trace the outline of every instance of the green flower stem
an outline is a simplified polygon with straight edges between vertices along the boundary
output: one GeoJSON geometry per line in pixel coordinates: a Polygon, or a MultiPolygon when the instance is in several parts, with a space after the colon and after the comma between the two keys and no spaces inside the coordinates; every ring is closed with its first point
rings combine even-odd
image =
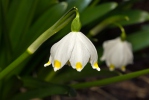
{"type": "Polygon", "coordinates": [[[149,69],[145,69],[145,70],[138,71],[127,74],[125,74],[123,75],[110,78],[106,78],[106,79],[99,80],[92,82],[81,83],[69,85],[72,87],[76,89],[89,88],[89,87],[98,86],[103,86],[118,82],[128,80],[142,75],[149,74],[149,69]]]}
{"type": "Polygon", "coordinates": [[[28,57],[31,55],[28,51],[26,51],[14,61],[9,65],[2,71],[0,73],[0,80],[4,78],[6,75],[7,77],[7,73],[8,74],[12,71],[22,62],[28,57]]]}
{"type": "Polygon", "coordinates": [[[76,14],[76,9],[78,8],[73,7],[75,8],[73,8],[70,10],[63,16],[51,27],[38,37],[27,49],[27,50],[14,61],[3,70],[0,72],[0,80],[4,78],[8,74],[12,71],[22,62],[26,59],[37,50],[44,41],[45,41],[57,32],[63,28],[71,21],[75,18],[76,14]]]}
{"type": "Polygon", "coordinates": [[[95,36],[96,35],[106,27],[111,24],[121,20],[125,20],[123,19],[128,20],[128,17],[127,16],[117,15],[116,16],[112,16],[104,20],[92,29],[90,31],[88,34],[89,38],[91,36],[95,36]]]}
{"type": "Polygon", "coordinates": [[[73,8],[69,11],[63,16],[61,17],[63,18],[61,18],[51,27],[42,34],[38,37],[40,38],[38,38],[28,47],[28,51],[31,53],[34,53],[40,46],[43,42],[44,42],[50,37],[60,30],[65,26],[71,21],[75,18],[76,14],[77,7],[76,9],[75,7],[73,8]]]}
{"type": "Polygon", "coordinates": [[[118,24],[119,23],[114,23],[114,25],[118,26],[120,28],[121,32],[121,40],[124,41],[126,40],[126,35],[125,30],[122,25],[118,24]]]}

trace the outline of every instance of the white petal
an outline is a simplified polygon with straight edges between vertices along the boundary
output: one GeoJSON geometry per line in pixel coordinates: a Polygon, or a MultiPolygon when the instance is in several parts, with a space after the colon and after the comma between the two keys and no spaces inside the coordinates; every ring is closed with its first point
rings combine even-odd
{"type": "Polygon", "coordinates": [[[70,57],[73,47],[74,47],[75,39],[76,38],[74,33],[72,32],[71,32],[68,34],[60,40],[60,41],[53,45],[50,52],[51,52],[52,61],[52,65],[53,65],[55,71],[58,70],[64,66],[70,57]],[[55,63],[56,61],[57,63],[60,67],[57,68],[55,65],[54,67],[55,63]]]}
{"type": "Polygon", "coordinates": [[[98,58],[97,52],[95,46],[93,44],[83,33],[79,32],[77,35],[77,36],[83,44],[85,46],[83,47],[87,47],[86,48],[90,54],[90,62],[93,67],[96,62],[97,62],[98,58]]]}
{"type": "Polygon", "coordinates": [[[44,63],[44,67],[46,67],[50,65],[51,63],[51,57],[50,55],[49,60],[45,65],[44,63]]]}
{"type": "Polygon", "coordinates": [[[110,40],[108,40],[103,43],[103,47],[104,49],[108,49],[112,47],[113,47],[114,44],[120,42],[121,42],[121,41],[120,37],[110,40]]]}
{"type": "MultiPolygon", "coordinates": [[[[119,54],[117,52],[117,48],[120,48],[118,47],[122,45],[119,45],[119,42],[114,42],[112,39],[112,43],[108,43],[107,47],[106,48],[105,50],[104,48],[104,54],[106,63],[109,67],[112,63],[112,65],[117,66],[118,65],[117,62],[117,57],[118,59],[117,55],[117,53],[119,57],[119,54]],[[116,63],[115,61],[116,59],[116,63]],[[112,45],[112,46],[111,47],[111,45],[112,45]],[[110,47],[109,48],[109,46],[110,46],[110,47]],[[108,49],[107,50],[107,48],[108,48],[108,49]],[[116,56],[116,57],[115,58],[115,56],[116,56]],[[114,58],[113,59],[113,57],[114,57],[114,58]]],[[[110,42],[110,41],[109,40],[109,42],[110,42]]]]}
{"type": "MultiPolygon", "coordinates": [[[[79,39],[77,36],[76,41],[72,52],[70,59],[71,66],[75,69],[78,69],[76,70],[80,72],[82,70],[89,60],[90,55],[88,51],[84,45],[79,39]]],[[[77,33],[75,34],[77,35],[77,33]]]]}
{"type": "Polygon", "coordinates": [[[117,67],[127,66],[126,65],[131,63],[133,59],[132,49],[131,49],[129,44],[127,43],[129,42],[123,41],[118,44],[121,46],[117,47],[117,54],[118,58],[117,56],[117,61],[119,61],[119,65],[118,63],[117,67]],[[119,53],[119,54],[118,55],[118,53],[119,53]]]}
{"type": "Polygon", "coordinates": [[[125,45],[125,49],[126,53],[127,61],[128,64],[132,64],[133,62],[133,56],[132,47],[130,43],[126,41],[124,44],[125,45]]]}
{"type": "Polygon", "coordinates": [[[111,49],[111,52],[110,50],[107,56],[107,60],[117,68],[120,67],[124,66],[124,62],[125,58],[124,53],[124,48],[122,44],[121,43],[117,43],[116,46],[111,49]]]}
{"type": "Polygon", "coordinates": [[[112,40],[108,40],[103,43],[104,52],[103,53],[102,57],[99,59],[102,61],[106,60],[106,55],[108,51],[112,48],[113,48],[114,45],[116,45],[116,43],[120,41],[120,40],[119,36],[118,38],[112,40]]]}

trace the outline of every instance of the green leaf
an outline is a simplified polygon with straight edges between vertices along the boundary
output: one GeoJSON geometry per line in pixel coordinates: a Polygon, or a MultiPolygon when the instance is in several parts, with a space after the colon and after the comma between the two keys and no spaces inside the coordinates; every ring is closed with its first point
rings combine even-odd
{"type": "Polygon", "coordinates": [[[14,20],[11,19],[15,19],[15,15],[18,13],[16,11],[18,6],[21,2],[21,0],[17,1],[17,2],[14,0],[10,3],[8,11],[6,18],[7,20],[8,29],[10,30],[11,27],[14,21],[14,20]]]}
{"type": "Polygon", "coordinates": [[[13,76],[12,78],[11,76],[11,79],[3,81],[1,82],[3,82],[2,87],[3,87],[2,90],[4,91],[1,92],[2,96],[2,99],[0,100],[11,100],[11,99],[18,91],[22,85],[22,83],[18,78],[17,76],[13,76]]]}
{"type": "Polygon", "coordinates": [[[101,0],[92,0],[91,5],[90,3],[90,7],[96,6],[100,1],[101,0]]]}
{"type": "Polygon", "coordinates": [[[117,3],[115,2],[111,2],[109,3],[105,3],[98,6],[90,7],[89,7],[83,11],[80,15],[81,20],[82,24],[82,25],[86,25],[92,22],[92,21],[96,21],[94,20],[98,19],[110,11],[117,7],[117,3]]]}
{"type": "Polygon", "coordinates": [[[0,91],[1,95],[0,93],[0,99],[2,100],[3,96],[2,91],[3,93],[3,91],[2,87],[3,89],[2,83],[4,82],[0,81],[0,91]]]}
{"type": "MultiPolygon", "coordinates": [[[[2,20],[3,20],[2,17],[2,5],[0,3],[0,46],[1,46],[2,34],[2,23],[3,25],[2,20]]],[[[0,2],[1,2],[1,1],[0,0],[0,2]]]]}
{"type": "Polygon", "coordinates": [[[123,15],[128,16],[129,20],[127,21],[120,21],[119,23],[123,25],[128,25],[132,24],[141,23],[149,20],[149,13],[145,11],[139,10],[128,10],[126,11],[120,11],[119,14],[123,15]]]}
{"type": "Polygon", "coordinates": [[[66,9],[69,9],[73,7],[77,7],[79,11],[80,12],[81,12],[90,4],[91,0],[67,0],[68,4],[68,8],[66,9]]]}
{"type": "Polygon", "coordinates": [[[2,70],[3,69],[9,64],[9,59],[10,61],[9,57],[10,59],[9,51],[10,50],[6,49],[6,45],[3,44],[5,44],[4,40],[5,41],[4,37],[2,37],[0,47],[1,45],[0,54],[0,73],[2,70]]]}
{"type": "Polygon", "coordinates": [[[57,77],[56,75],[52,80],[52,82],[61,83],[70,82],[68,81],[74,80],[78,80],[91,77],[100,76],[98,77],[102,76],[109,77],[118,75],[120,73],[115,72],[117,71],[110,72],[109,70],[103,69],[100,71],[98,71],[94,69],[93,70],[90,64],[86,65],[85,68],[80,72],[82,73],[75,71],[77,70],[75,70],[71,68],[69,70],[68,66],[64,66],[67,67],[67,71],[66,69],[63,69],[62,73],[58,74],[57,73],[57,77]],[[65,70],[68,72],[63,71],[65,70]]]}
{"type": "MultiPolygon", "coordinates": [[[[0,63],[1,67],[0,65],[0,71],[1,71],[3,66],[5,66],[6,58],[5,59],[6,56],[5,55],[3,41],[3,37],[2,35],[3,31],[2,33],[3,27],[2,23],[3,24],[2,20],[3,22],[2,13],[3,15],[2,11],[3,13],[2,8],[2,3],[0,3],[0,48],[1,46],[0,53],[0,63]]],[[[1,0],[0,2],[2,2],[1,0]]]]}
{"type": "Polygon", "coordinates": [[[41,98],[53,95],[60,94],[74,96],[76,95],[75,91],[71,88],[67,86],[54,84],[42,81],[37,79],[31,78],[23,78],[22,80],[24,84],[25,87],[33,88],[35,88],[24,93],[21,93],[15,96],[12,100],[29,100],[35,98],[41,98]]]}
{"type": "Polygon", "coordinates": [[[4,15],[6,14],[8,10],[8,6],[10,1],[8,0],[2,0],[0,1],[1,3],[0,2],[2,9],[1,7],[2,11],[3,9],[4,15]]]}
{"type": "Polygon", "coordinates": [[[45,12],[47,10],[54,5],[58,3],[58,0],[39,0],[38,4],[37,5],[36,11],[35,12],[35,16],[39,16],[45,12]]]}
{"type": "Polygon", "coordinates": [[[19,2],[15,0],[14,0],[9,10],[9,12],[7,16],[8,16],[8,24],[7,22],[8,26],[10,22],[11,23],[10,26],[10,32],[9,30],[10,39],[12,46],[13,50],[18,49],[17,45],[18,45],[19,42],[20,44],[20,39],[24,38],[22,37],[24,33],[25,34],[26,33],[30,25],[34,14],[34,9],[35,11],[36,5],[38,0],[19,0],[19,2]]]}
{"type": "Polygon", "coordinates": [[[118,22],[122,20],[128,20],[128,17],[127,16],[119,15],[114,15],[116,16],[111,16],[105,19],[97,25],[90,30],[88,36],[94,36],[98,34],[99,32],[100,34],[100,30],[101,31],[107,27],[108,25],[118,22]]]}
{"type": "Polygon", "coordinates": [[[2,23],[3,25],[2,20],[3,20],[2,17],[2,9],[1,0],[0,2],[0,45],[1,47],[1,43],[2,31],[2,23]]]}
{"type": "Polygon", "coordinates": [[[0,71],[5,67],[8,65],[11,60],[12,51],[11,53],[12,50],[11,49],[10,42],[8,32],[8,31],[6,23],[6,16],[7,10],[8,6],[7,8],[8,4],[8,0],[1,0],[0,3],[0,47],[1,45],[0,54],[0,66],[1,64],[0,69],[0,71]]]}
{"type": "Polygon", "coordinates": [[[128,9],[132,9],[132,7],[133,7],[135,3],[139,2],[141,0],[131,0],[127,1],[124,1],[119,3],[118,8],[119,9],[126,9],[124,10],[128,9]]]}
{"type": "Polygon", "coordinates": [[[145,30],[141,30],[137,32],[133,33],[130,35],[128,35],[127,40],[132,44],[134,52],[135,51],[136,51],[140,50],[149,46],[149,29],[145,30]]]}

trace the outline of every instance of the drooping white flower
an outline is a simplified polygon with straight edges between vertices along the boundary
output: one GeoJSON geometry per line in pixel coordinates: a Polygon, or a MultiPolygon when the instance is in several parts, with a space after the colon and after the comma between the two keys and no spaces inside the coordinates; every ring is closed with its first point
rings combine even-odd
{"type": "Polygon", "coordinates": [[[130,43],[126,41],[122,41],[120,37],[117,38],[112,40],[105,41],[103,44],[104,52],[102,57],[101,58],[102,61],[106,61],[106,63],[110,70],[112,71],[116,68],[120,68],[122,71],[126,71],[125,70],[126,65],[134,63],[133,62],[133,58],[132,47],[130,43]]]}
{"type": "Polygon", "coordinates": [[[45,67],[50,65],[52,63],[55,72],[56,71],[60,69],[68,62],[69,62],[71,66],[75,69],[80,72],[84,67],[87,64],[88,60],[91,64],[93,69],[98,69],[96,70],[100,71],[100,67],[99,69],[97,62],[98,58],[97,52],[95,47],[92,43],[83,33],[79,32],[71,32],[64,37],[58,42],[54,44],[51,48],[50,53],[51,54],[49,60],[49,62],[44,65],[45,67]]]}

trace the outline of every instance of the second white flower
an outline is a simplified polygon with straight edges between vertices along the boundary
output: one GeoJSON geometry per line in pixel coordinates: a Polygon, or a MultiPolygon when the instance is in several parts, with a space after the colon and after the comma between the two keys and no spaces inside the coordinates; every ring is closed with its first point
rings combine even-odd
{"type": "Polygon", "coordinates": [[[119,68],[123,71],[125,71],[125,68],[127,64],[132,64],[133,62],[133,58],[132,47],[130,43],[126,41],[122,41],[120,37],[112,40],[105,41],[103,44],[104,52],[102,57],[101,58],[102,62],[103,61],[105,60],[107,65],[112,72],[115,68],[119,68]]]}

